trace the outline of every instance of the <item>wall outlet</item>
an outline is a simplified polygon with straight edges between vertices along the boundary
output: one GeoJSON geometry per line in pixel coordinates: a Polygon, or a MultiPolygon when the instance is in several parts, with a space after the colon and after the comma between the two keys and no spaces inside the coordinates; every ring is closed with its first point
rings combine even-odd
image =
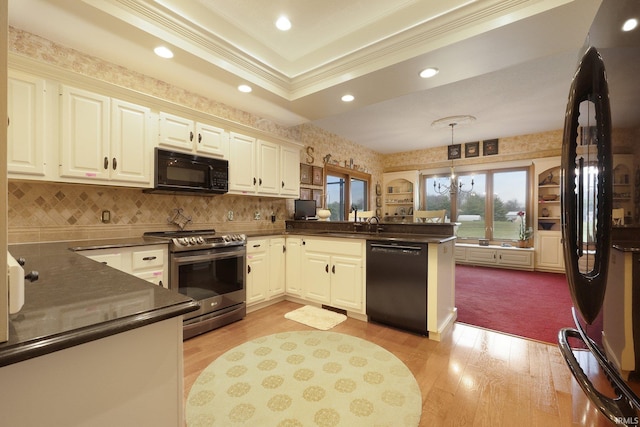
{"type": "Polygon", "coordinates": [[[259,220],[261,219],[261,215],[259,211],[255,211],[254,214],[254,220],[259,220]]]}
{"type": "Polygon", "coordinates": [[[101,214],[101,221],[104,223],[109,223],[111,215],[109,210],[103,210],[101,214]]]}
{"type": "Polygon", "coordinates": [[[233,221],[234,217],[234,213],[231,209],[229,212],[228,210],[227,217],[229,221],[233,221]]]}

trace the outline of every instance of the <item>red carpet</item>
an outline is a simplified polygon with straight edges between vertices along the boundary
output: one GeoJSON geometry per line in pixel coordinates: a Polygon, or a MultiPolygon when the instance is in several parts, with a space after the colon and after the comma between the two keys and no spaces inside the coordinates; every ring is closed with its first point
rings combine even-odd
{"type": "Polygon", "coordinates": [[[510,334],[556,344],[559,328],[574,326],[571,310],[572,303],[565,275],[556,273],[530,272],[483,267],[456,265],[456,306],[458,310],[458,321],[464,323],[510,334]]]}

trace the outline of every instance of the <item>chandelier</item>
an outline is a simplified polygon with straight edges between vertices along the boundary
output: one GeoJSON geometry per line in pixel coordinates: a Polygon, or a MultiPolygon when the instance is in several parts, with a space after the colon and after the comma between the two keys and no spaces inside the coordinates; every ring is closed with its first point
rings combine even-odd
{"type": "MultiPolygon", "coordinates": [[[[434,180],[434,191],[438,194],[442,195],[447,194],[454,196],[458,194],[470,194],[473,192],[474,182],[473,178],[471,178],[470,186],[466,187],[466,184],[457,179],[454,168],[454,160],[452,157],[451,161],[449,183],[444,183],[434,180]]],[[[461,124],[467,124],[475,121],[475,117],[471,116],[453,116],[434,121],[431,125],[434,128],[440,128],[447,124],[451,129],[451,146],[454,146],[454,127],[461,124]]]]}

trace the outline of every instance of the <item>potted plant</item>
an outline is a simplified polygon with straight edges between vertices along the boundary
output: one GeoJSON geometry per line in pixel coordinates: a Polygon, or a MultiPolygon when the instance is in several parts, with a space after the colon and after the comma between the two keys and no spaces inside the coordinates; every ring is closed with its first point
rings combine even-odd
{"type": "Polygon", "coordinates": [[[529,247],[531,238],[533,234],[533,230],[532,227],[527,227],[525,217],[526,215],[524,211],[519,211],[517,215],[520,220],[520,222],[517,245],[518,247],[523,248],[529,247]]]}

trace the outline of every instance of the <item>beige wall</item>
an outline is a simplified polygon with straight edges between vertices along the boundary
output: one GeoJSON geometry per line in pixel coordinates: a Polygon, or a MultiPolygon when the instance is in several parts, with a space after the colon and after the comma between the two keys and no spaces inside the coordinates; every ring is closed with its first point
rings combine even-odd
{"type": "MultiPolygon", "coordinates": [[[[181,207],[186,215],[192,217],[193,223],[190,228],[214,228],[226,231],[272,230],[284,228],[284,220],[291,218],[293,211],[293,202],[273,198],[229,195],[209,197],[154,195],[145,194],[139,189],[10,180],[8,192],[8,222],[10,243],[21,242],[139,236],[143,231],[172,228],[166,223],[173,210],[181,207]],[[111,210],[112,221],[108,225],[100,222],[101,210],[111,210]],[[229,221],[226,215],[229,210],[234,211],[234,221],[229,221]],[[273,224],[269,219],[272,211],[278,220],[273,224]],[[262,219],[254,220],[254,213],[259,212],[262,219]]],[[[375,200],[373,192],[377,182],[382,182],[382,172],[435,168],[448,166],[446,146],[429,149],[386,155],[378,153],[309,124],[286,128],[273,122],[105,61],[54,43],[26,32],[9,28],[9,51],[72,71],[144,93],[302,143],[301,162],[322,167],[324,157],[328,154],[342,165],[351,160],[372,175],[371,200],[375,200]]],[[[558,130],[539,134],[499,138],[499,155],[457,160],[456,165],[476,164],[560,155],[562,132],[558,130]]],[[[615,139],[620,140],[625,153],[638,151],[634,142],[638,136],[637,132],[619,132],[615,139]]]]}

